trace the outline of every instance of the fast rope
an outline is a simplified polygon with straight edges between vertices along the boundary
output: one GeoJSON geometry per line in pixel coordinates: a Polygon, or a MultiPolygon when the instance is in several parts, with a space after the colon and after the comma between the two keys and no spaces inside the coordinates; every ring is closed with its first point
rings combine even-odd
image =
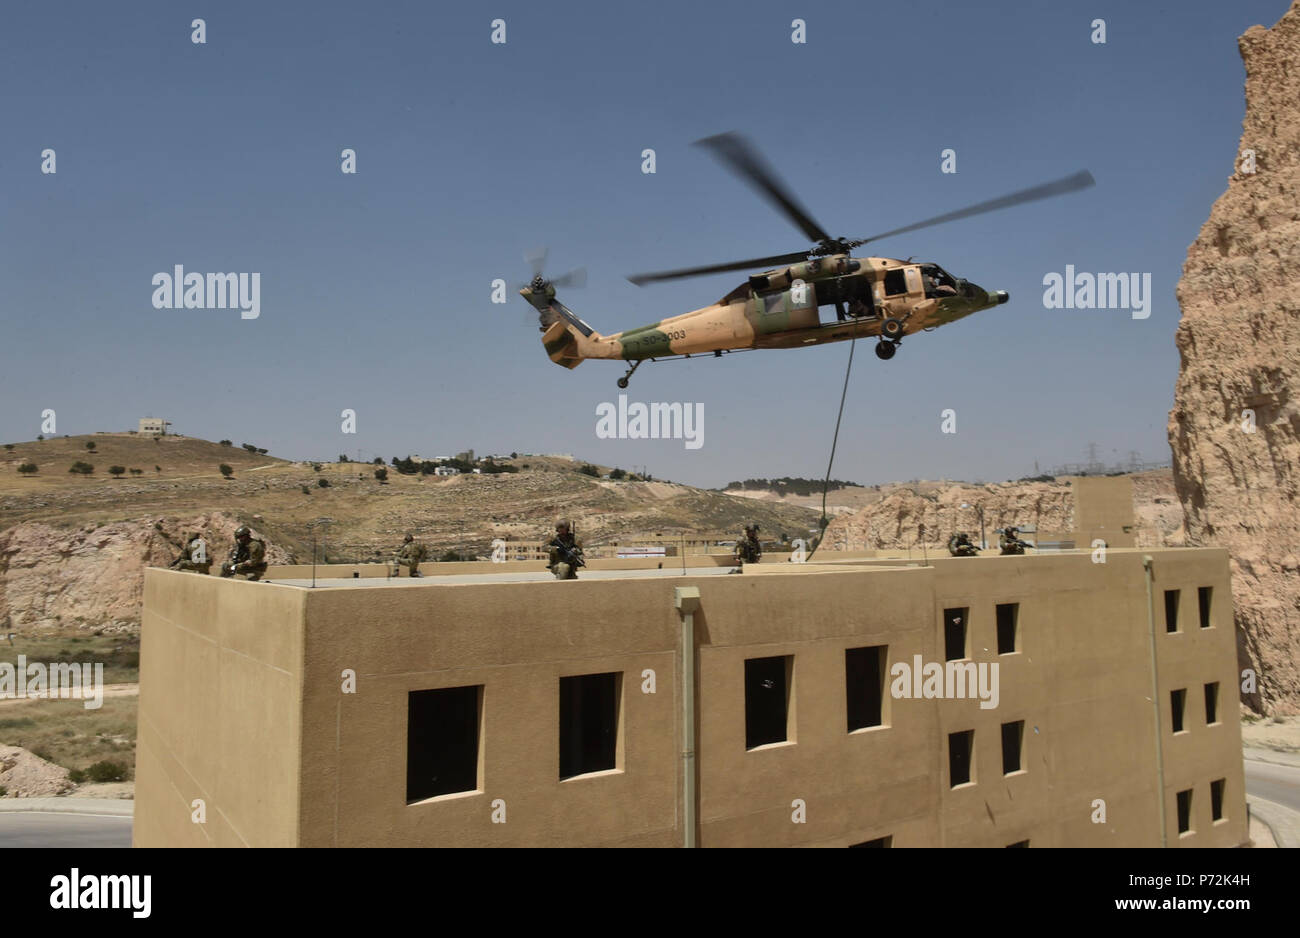
{"type": "Polygon", "coordinates": [[[826,502],[829,483],[847,391],[851,370],[856,341],[856,329],[851,339],[850,350],[839,409],[823,488],[822,509],[819,532],[817,542],[807,556],[810,558],[820,546],[829,522],[826,512],[826,502]]]}

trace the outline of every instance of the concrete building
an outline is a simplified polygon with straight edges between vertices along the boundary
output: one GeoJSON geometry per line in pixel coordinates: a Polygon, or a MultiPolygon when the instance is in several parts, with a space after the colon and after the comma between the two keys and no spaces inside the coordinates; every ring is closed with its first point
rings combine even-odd
{"type": "Polygon", "coordinates": [[[1237,706],[1237,666],[1226,551],[1210,550],[1116,550],[1096,564],[1087,553],[965,559],[933,558],[928,566],[819,556],[819,564],[756,564],[737,577],[713,570],[608,569],[565,584],[511,564],[443,565],[490,570],[488,575],[320,580],[327,588],[234,581],[150,568],[145,581],[134,837],[137,846],[1081,846],[1232,846],[1246,842],[1245,796],[1237,706]]]}
{"type": "Polygon", "coordinates": [[[144,417],[139,419],[138,424],[138,433],[165,433],[168,426],[170,426],[170,422],[161,418],[149,417],[144,417]]]}

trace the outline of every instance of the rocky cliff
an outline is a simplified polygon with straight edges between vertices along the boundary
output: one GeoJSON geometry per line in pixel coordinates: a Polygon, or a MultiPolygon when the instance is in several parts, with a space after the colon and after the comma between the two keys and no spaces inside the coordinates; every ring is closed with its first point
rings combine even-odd
{"type": "MultiPolygon", "coordinates": [[[[215,511],[183,522],[173,519],[150,519],[86,525],[72,530],[39,522],[24,522],[0,532],[0,631],[81,627],[121,631],[138,626],[143,592],[143,569],[148,566],[166,566],[178,554],[186,531],[199,531],[206,537],[217,569],[233,543],[233,533],[240,521],[215,511]]],[[[269,563],[292,562],[292,556],[268,541],[267,552],[269,563]]]]}
{"type": "Polygon", "coordinates": [[[1187,255],[1176,294],[1183,314],[1176,335],[1182,362],[1168,427],[1177,492],[1183,508],[1189,545],[1218,545],[1230,550],[1240,665],[1259,673],[1259,692],[1242,696],[1255,710],[1295,713],[1300,704],[1300,515],[1295,501],[1300,474],[1300,4],[1296,2],[1272,29],[1254,26],[1238,40],[1246,71],[1246,112],[1233,175],[1187,255]]]}

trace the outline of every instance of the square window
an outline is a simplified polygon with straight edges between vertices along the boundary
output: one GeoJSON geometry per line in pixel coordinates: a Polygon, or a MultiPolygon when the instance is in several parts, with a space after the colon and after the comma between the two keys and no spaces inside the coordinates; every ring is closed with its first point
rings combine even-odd
{"type": "Polygon", "coordinates": [[[1174,733],[1179,733],[1184,731],[1184,720],[1186,696],[1186,689],[1178,689],[1171,692],[1171,705],[1172,725],[1174,733]]]}
{"type": "Polygon", "coordinates": [[[959,660],[966,657],[967,618],[968,607],[944,609],[944,628],[945,660],[959,660]]]}
{"type": "Polygon", "coordinates": [[[1218,722],[1217,713],[1217,708],[1218,692],[1219,686],[1218,682],[1204,684],[1206,724],[1212,725],[1218,722]]]}
{"type": "Polygon", "coordinates": [[[622,674],[617,672],[560,677],[560,767],[559,776],[561,780],[577,776],[616,768],[619,714],[622,674]]]}
{"type": "Polygon", "coordinates": [[[750,659],[745,660],[745,692],[746,748],[751,749],[764,745],[786,741],[788,737],[788,701],[793,655],[750,659]]]}
{"type": "Polygon", "coordinates": [[[1180,590],[1166,590],[1164,593],[1166,628],[1167,633],[1172,633],[1177,632],[1178,611],[1179,597],[1180,590]]]}
{"type": "Polygon", "coordinates": [[[1178,833],[1183,834],[1191,831],[1190,824],[1192,800],[1192,789],[1177,792],[1178,833]]]}
{"type": "Polygon", "coordinates": [[[1223,806],[1226,779],[1211,781],[1212,820],[1216,821],[1224,819],[1223,806]]]}
{"type": "Polygon", "coordinates": [[[1198,587],[1198,597],[1199,619],[1200,628],[1205,629],[1210,627],[1211,623],[1210,615],[1211,611],[1212,587],[1198,587]]]}
{"type": "Polygon", "coordinates": [[[413,691],[408,694],[407,804],[442,795],[479,790],[479,746],[483,685],[413,691]]]}
{"type": "Polygon", "coordinates": [[[1022,767],[1022,749],[1024,720],[1001,724],[1003,770],[1004,775],[1019,771],[1022,767]]]}
{"type": "Polygon", "coordinates": [[[998,654],[1011,654],[1017,650],[1017,639],[1018,603],[1005,603],[996,605],[998,654]]]}
{"type": "Polygon", "coordinates": [[[973,729],[949,734],[949,751],[950,787],[954,787],[971,782],[973,775],[973,729]]]}
{"type": "Polygon", "coordinates": [[[884,677],[888,645],[845,649],[847,727],[849,732],[859,729],[882,725],[884,694],[884,677]]]}

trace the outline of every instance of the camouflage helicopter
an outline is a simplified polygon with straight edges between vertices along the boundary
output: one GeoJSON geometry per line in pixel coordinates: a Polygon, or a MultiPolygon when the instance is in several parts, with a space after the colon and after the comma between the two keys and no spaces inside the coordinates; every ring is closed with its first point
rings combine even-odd
{"type": "Polygon", "coordinates": [[[637,285],[728,271],[767,267],[712,305],[607,337],[598,333],[556,298],[555,286],[580,285],[581,271],[548,281],[535,262],[533,281],[518,291],[539,313],[544,348],[551,360],[571,370],[588,358],[630,361],[631,367],[616,383],[622,389],[642,362],[759,348],[775,349],[796,348],[864,337],[878,337],[875,352],[881,360],[891,359],[905,336],[934,329],[1009,300],[1006,291],[989,292],[967,280],[954,277],[937,264],[881,257],[849,257],[851,249],[886,237],[1083,189],[1095,183],[1086,171],[864,239],[834,238],[805,210],[748,139],[732,132],[697,141],[789,218],[816,245],[807,250],[740,261],[634,275],[627,278],[637,285]],[[821,319],[821,307],[834,308],[834,318],[821,319]]]}

